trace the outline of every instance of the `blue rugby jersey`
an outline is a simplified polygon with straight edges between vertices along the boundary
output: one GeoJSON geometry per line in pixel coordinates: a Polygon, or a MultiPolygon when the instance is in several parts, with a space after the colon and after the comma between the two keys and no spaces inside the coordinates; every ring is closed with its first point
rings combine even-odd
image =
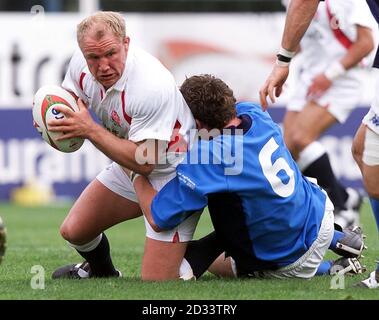
{"type": "Polygon", "coordinates": [[[226,134],[218,136],[209,141],[197,141],[187,155],[186,161],[177,167],[177,176],[164,187],[155,197],[152,204],[152,213],[154,221],[160,228],[169,229],[178,225],[190,215],[208,205],[210,213],[216,232],[223,240],[227,252],[240,264],[249,265],[251,271],[266,269],[273,269],[293,263],[307,251],[316,238],[324,215],[326,196],[319,187],[303,176],[285,145],[279,126],[274,123],[268,113],[262,111],[260,106],[249,103],[240,103],[236,105],[238,116],[243,120],[239,128],[243,129],[244,134],[226,134]],[[202,154],[208,154],[211,164],[193,164],[193,159],[202,154]],[[233,156],[239,159],[232,163],[233,156]]]}

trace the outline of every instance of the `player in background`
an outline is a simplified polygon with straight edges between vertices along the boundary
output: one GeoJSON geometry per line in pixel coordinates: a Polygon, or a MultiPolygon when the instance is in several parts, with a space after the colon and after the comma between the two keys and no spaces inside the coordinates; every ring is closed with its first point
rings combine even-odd
{"type": "MultiPolygon", "coordinates": [[[[60,268],[53,273],[53,278],[75,278],[120,276],[111,259],[109,243],[104,231],[119,223],[142,215],[133,186],[124,169],[127,168],[147,177],[154,187],[158,190],[174,177],[176,164],[181,161],[183,152],[189,139],[190,129],[194,127],[194,119],[179,90],[172,75],[156,58],[133,45],[126,31],[124,18],[120,14],[112,12],[98,12],[80,22],[77,29],[77,39],[80,50],[76,51],[71,60],[62,86],[78,97],[79,113],[56,108],[68,117],[63,120],[54,120],[49,123],[49,130],[66,133],[61,138],[80,137],[88,139],[102,152],[115,162],[100,173],[85,189],[75,203],[60,228],[61,235],[86,261],[81,264],[73,264],[60,268]],[[92,119],[87,107],[92,109],[102,123],[98,124],[92,119]]],[[[156,233],[146,222],[146,240],[141,272],[143,280],[157,280],[177,278],[187,241],[191,239],[198,217],[194,216],[176,228],[163,234],[156,233]]]]}
{"type": "MultiPolygon", "coordinates": [[[[362,201],[362,196],[355,190],[351,188],[346,188],[339,182],[334,173],[325,148],[317,139],[328,129],[337,123],[343,124],[362,99],[365,71],[372,64],[374,43],[373,30],[377,28],[376,24],[365,2],[353,0],[326,0],[320,4],[312,21],[300,44],[300,51],[297,55],[299,71],[296,76],[287,105],[287,110],[283,123],[285,142],[304,175],[316,178],[320,186],[326,190],[335,207],[335,222],[343,228],[359,224],[359,211],[362,201]]],[[[287,7],[290,0],[282,0],[287,7]]]]}
{"type": "MultiPolygon", "coordinates": [[[[270,74],[260,91],[260,98],[263,109],[268,107],[267,96],[270,97],[271,102],[275,103],[275,96],[279,97],[282,91],[282,88],[289,74],[289,66],[291,59],[294,55],[302,37],[307,29],[313,17],[316,12],[319,0],[292,0],[290,4],[287,12],[285,28],[283,33],[281,47],[278,54],[278,58],[270,74]]],[[[358,131],[353,143],[353,155],[361,169],[366,189],[370,197],[370,201],[379,231],[379,198],[377,186],[379,182],[378,147],[378,132],[376,122],[378,115],[377,104],[378,91],[375,91],[376,98],[358,131]]],[[[374,270],[368,279],[362,281],[361,285],[370,288],[379,288],[379,263],[375,272],[374,270]]],[[[379,7],[376,0],[366,0],[372,14],[379,24],[379,7]]],[[[374,67],[379,67],[379,50],[377,52],[374,63],[374,67]]]]}
{"type": "Polygon", "coordinates": [[[187,78],[181,87],[181,91],[194,116],[201,139],[197,140],[183,162],[177,166],[177,176],[157,193],[145,177],[133,175],[133,182],[142,208],[153,229],[159,231],[173,228],[193,214],[208,206],[215,232],[198,241],[190,242],[185,256],[192,272],[197,279],[224,250],[232,259],[219,258],[212,268],[217,274],[240,276],[262,276],[282,278],[289,277],[309,278],[315,275],[328,273],[337,267],[357,273],[363,270],[357,259],[341,258],[334,262],[321,263],[325,253],[330,247],[348,257],[359,257],[363,247],[361,229],[348,229],[345,233],[334,231],[333,206],[325,191],[302,175],[284,143],[280,128],[274,123],[267,112],[263,112],[260,106],[247,102],[235,104],[236,100],[231,89],[221,80],[209,75],[201,75],[187,78]],[[336,249],[340,244],[344,244],[344,250],[336,249]],[[203,163],[201,159],[210,159],[209,163],[203,163]],[[235,161],[229,156],[236,155],[235,161]]]}
{"type": "MultiPolygon", "coordinates": [[[[376,85],[375,96],[370,109],[363,119],[354,139],[353,144],[353,155],[356,161],[359,166],[363,176],[365,187],[370,198],[371,205],[379,231],[379,77],[376,80],[376,85]]],[[[370,288],[379,288],[379,261],[378,263],[376,271],[371,272],[370,277],[362,282],[361,285],[370,288]]],[[[373,15],[378,23],[379,25],[379,5],[377,1],[369,0],[367,2],[373,15]]],[[[374,68],[379,68],[379,50],[378,48],[374,63],[374,68]]]]}

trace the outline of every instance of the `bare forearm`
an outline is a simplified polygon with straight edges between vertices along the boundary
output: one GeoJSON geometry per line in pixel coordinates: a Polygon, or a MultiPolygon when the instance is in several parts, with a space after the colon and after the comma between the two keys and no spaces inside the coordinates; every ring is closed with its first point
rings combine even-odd
{"type": "Polygon", "coordinates": [[[319,0],[292,0],[288,8],[284,31],[282,39],[282,47],[287,50],[295,52],[299,45],[301,39],[306,31],[314,16],[316,12],[319,2],[319,0]]]}
{"type": "Polygon", "coordinates": [[[146,218],[153,229],[158,232],[161,231],[156,225],[152,216],[151,209],[151,204],[157,192],[152,186],[146,177],[141,176],[134,179],[134,186],[139,203],[142,210],[146,218]]]}
{"type": "Polygon", "coordinates": [[[138,146],[134,142],[124,139],[122,139],[114,135],[101,126],[97,124],[96,126],[88,138],[94,145],[108,157],[122,166],[127,168],[133,171],[143,175],[148,175],[154,169],[154,164],[139,164],[136,159],[136,154],[138,146]]]}
{"type": "Polygon", "coordinates": [[[286,18],[285,27],[282,38],[282,48],[280,48],[279,54],[277,62],[274,66],[272,71],[259,93],[260,97],[260,102],[264,111],[268,107],[267,96],[269,96],[272,103],[275,103],[275,97],[279,97],[282,92],[283,86],[288,76],[289,70],[288,64],[294,53],[298,50],[301,38],[302,38],[313,18],[316,12],[318,6],[319,0],[292,0],[289,6],[286,18]],[[279,58],[284,56],[285,60],[279,60],[279,58]],[[281,65],[277,63],[281,61],[281,65]]]}
{"type": "Polygon", "coordinates": [[[371,30],[367,28],[360,27],[358,33],[358,37],[357,41],[353,43],[349,49],[344,57],[340,61],[343,66],[347,70],[355,66],[364,58],[374,49],[374,42],[371,30]]]}

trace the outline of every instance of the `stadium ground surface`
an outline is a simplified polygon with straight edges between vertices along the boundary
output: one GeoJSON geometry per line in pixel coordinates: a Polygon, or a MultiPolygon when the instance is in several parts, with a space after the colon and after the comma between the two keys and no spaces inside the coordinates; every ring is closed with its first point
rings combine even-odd
{"type": "MultiPolygon", "coordinates": [[[[368,276],[369,271],[361,275],[345,278],[345,289],[331,290],[331,276],[317,277],[308,281],[295,279],[283,280],[222,280],[208,274],[196,281],[185,282],[173,281],[163,283],[143,282],[139,279],[144,240],[144,226],[141,218],[117,226],[107,231],[115,264],[122,272],[124,277],[120,279],[62,280],[51,280],[51,274],[55,268],[68,263],[81,262],[78,256],[59,235],[59,226],[70,206],[28,208],[7,204],[0,204],[0,216],[2,216],[8,231],[8,245],[5,257],[0,267],[1,282],[0,289],[0,299],[70,299],[79,300],[83,299],[162,300],[240,300],[273,299],[308,300],[312,299],[335,300],[351,299],[364,300],[379,299],[379,291],[351,287],[353,284],[368,276]],[[44,289],[33,289],[32,286],[43,285],[34,276],[41,276],[42,269],[45,273],[44,289]]],[[[364,263],[370,271],[374,269],[376,258],[379,258],[379,243],[376,225],[367,201],[362,210],[361,224],[367,237],[366,242],[369,248],[365,253],[364,263]]],[[[196,239],[212,231],[208,214],[204,214],[196,233],[196,239]]],[[[327,258],[337,258],[331,252],[327,258]]]]}

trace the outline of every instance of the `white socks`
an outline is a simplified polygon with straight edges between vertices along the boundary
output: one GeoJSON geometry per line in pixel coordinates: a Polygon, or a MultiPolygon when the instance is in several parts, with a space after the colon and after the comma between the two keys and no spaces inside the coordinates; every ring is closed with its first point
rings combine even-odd
{"type": "Polygon", "coordinates": [[[70,246],[79,251],[84,252],[89,252],[93,250],[98,246],[101,241],[103,234],[101,233],[100,235],[91,241],[85,244],[81,245],[76,245],[69,242],[68,242],[70,246]]]}
{"type": "Polygon", "coordinates": [[[179,273],[180,280],[181,279],[185,281],[189,280],[196,279],[196,278],[193,273],[193,271],[190,265],[186,259],[184,257],[180,266],[179,273]]]}
{"type": "Polygon", "coordinates": [[[320,158],[322,155],[326,153],[325,147],[319,142],[318,141],[314,141],[301,151],[298,158],[297,163],[301,171],[303,171],[311,164],[316,160],[320,158]]]}

